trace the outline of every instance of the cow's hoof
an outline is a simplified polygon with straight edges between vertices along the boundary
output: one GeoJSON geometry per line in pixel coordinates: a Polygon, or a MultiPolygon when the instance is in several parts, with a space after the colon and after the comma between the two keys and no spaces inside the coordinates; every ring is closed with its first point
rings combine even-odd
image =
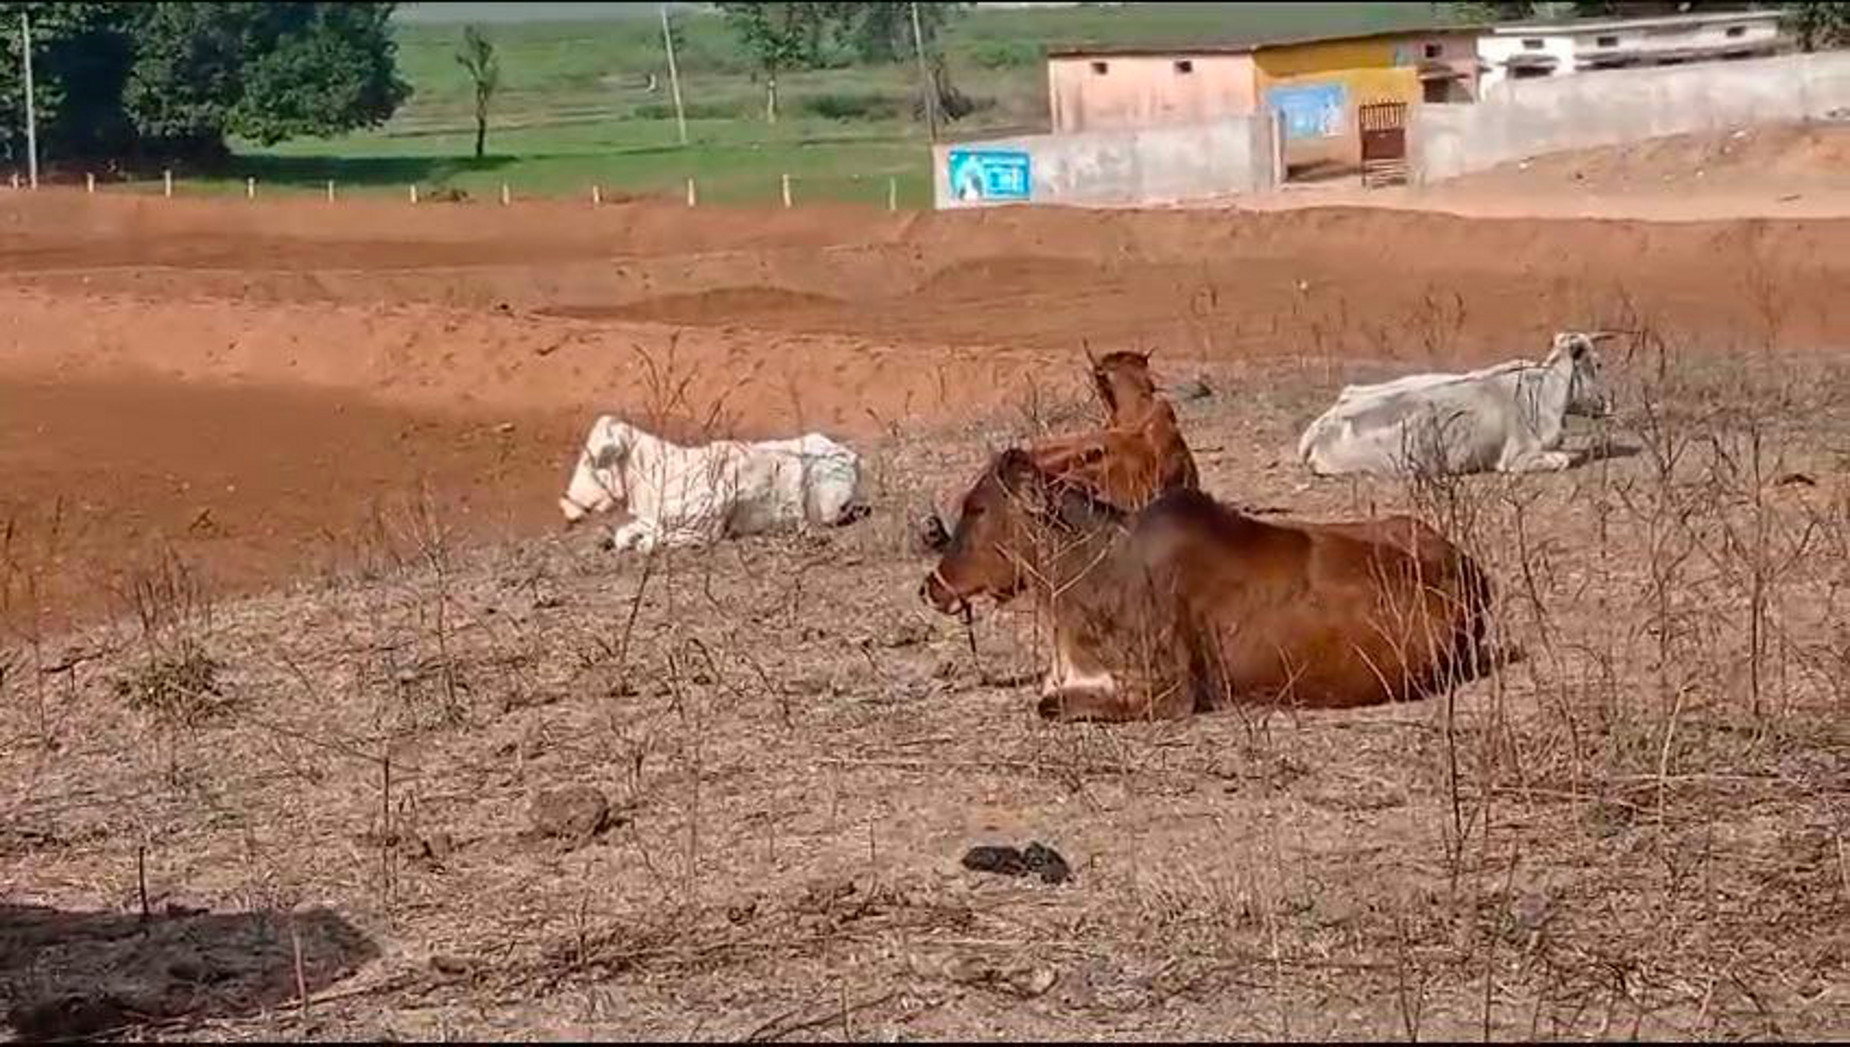
{"type": "Polygon", "coordinates": [[[1065,703],[1064,698],[1060,693],[1044,694],[1036,705],[1038,714],[1043,720],[1065,720],[1065,703]]]}

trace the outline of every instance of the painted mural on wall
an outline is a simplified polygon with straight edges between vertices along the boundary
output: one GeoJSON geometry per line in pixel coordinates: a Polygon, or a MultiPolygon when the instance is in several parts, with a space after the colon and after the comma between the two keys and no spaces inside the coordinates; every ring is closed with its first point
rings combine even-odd
{"type": "Polygon", "coordinates": [[[1345,86],[1339,83],[1319,83],[1271,87],[1266,92],[1266,105],[1283,115],[1284,135],[1287,139],[1324,138],[1340,136],[1343,131],[1343,115],[1346,108],[1347,94],[1345,86]]]}
{"type": "Polygon", "coordinates": [[[947,173],[950,190],[955,200],[972,202],[1027,201],[1031,195],[1031,162],[1028,152],[1008,150],[976,150],[954,149],[949,151],[947,159],[947,173]]]}

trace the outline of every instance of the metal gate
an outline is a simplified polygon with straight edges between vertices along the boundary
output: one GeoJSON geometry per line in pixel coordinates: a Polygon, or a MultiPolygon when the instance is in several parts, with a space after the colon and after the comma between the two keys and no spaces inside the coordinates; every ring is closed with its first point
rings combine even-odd
{"type": "Polygon", "coordinates": [[[1360,132],[1362,180],[1365,187],[1407,183],[1408,172],[1406,138],[1407,102],[1380,102],[1358,106],[1358,123],[1360,132]]]}

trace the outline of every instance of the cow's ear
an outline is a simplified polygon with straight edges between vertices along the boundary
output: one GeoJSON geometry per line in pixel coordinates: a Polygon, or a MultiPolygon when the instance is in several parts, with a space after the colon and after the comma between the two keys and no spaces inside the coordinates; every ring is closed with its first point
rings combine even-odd
{"type": "Polygon", "coordinates": [[[1009,496],[1019,501],[1031,513],[1043,512],[1046,503],[1045,492],[1045,478],[1029,454],[1021,448],[1010,448],[1001,455],[997,464],[997,474],[1009,496]]]}
{"type": "Polygon", "coordinates": [[[998,475],[1012,487],[1021,480],[1033,474],[1037,469],[1032,457],[1027,451],[1019,447],[1009,447],[997,457],[995,468],[998,475]]]}

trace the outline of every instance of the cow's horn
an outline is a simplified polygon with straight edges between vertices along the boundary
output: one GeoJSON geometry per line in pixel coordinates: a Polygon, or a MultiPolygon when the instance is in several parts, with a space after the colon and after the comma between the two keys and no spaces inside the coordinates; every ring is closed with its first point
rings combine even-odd
{"type": "Polygon", "coordinates": [[[1098,364],[1097,358],[1090,349],[1088,339],[1082,339],[1082,349],[1087,359],[1089,365],[1096,368],[1098,364]]]}

